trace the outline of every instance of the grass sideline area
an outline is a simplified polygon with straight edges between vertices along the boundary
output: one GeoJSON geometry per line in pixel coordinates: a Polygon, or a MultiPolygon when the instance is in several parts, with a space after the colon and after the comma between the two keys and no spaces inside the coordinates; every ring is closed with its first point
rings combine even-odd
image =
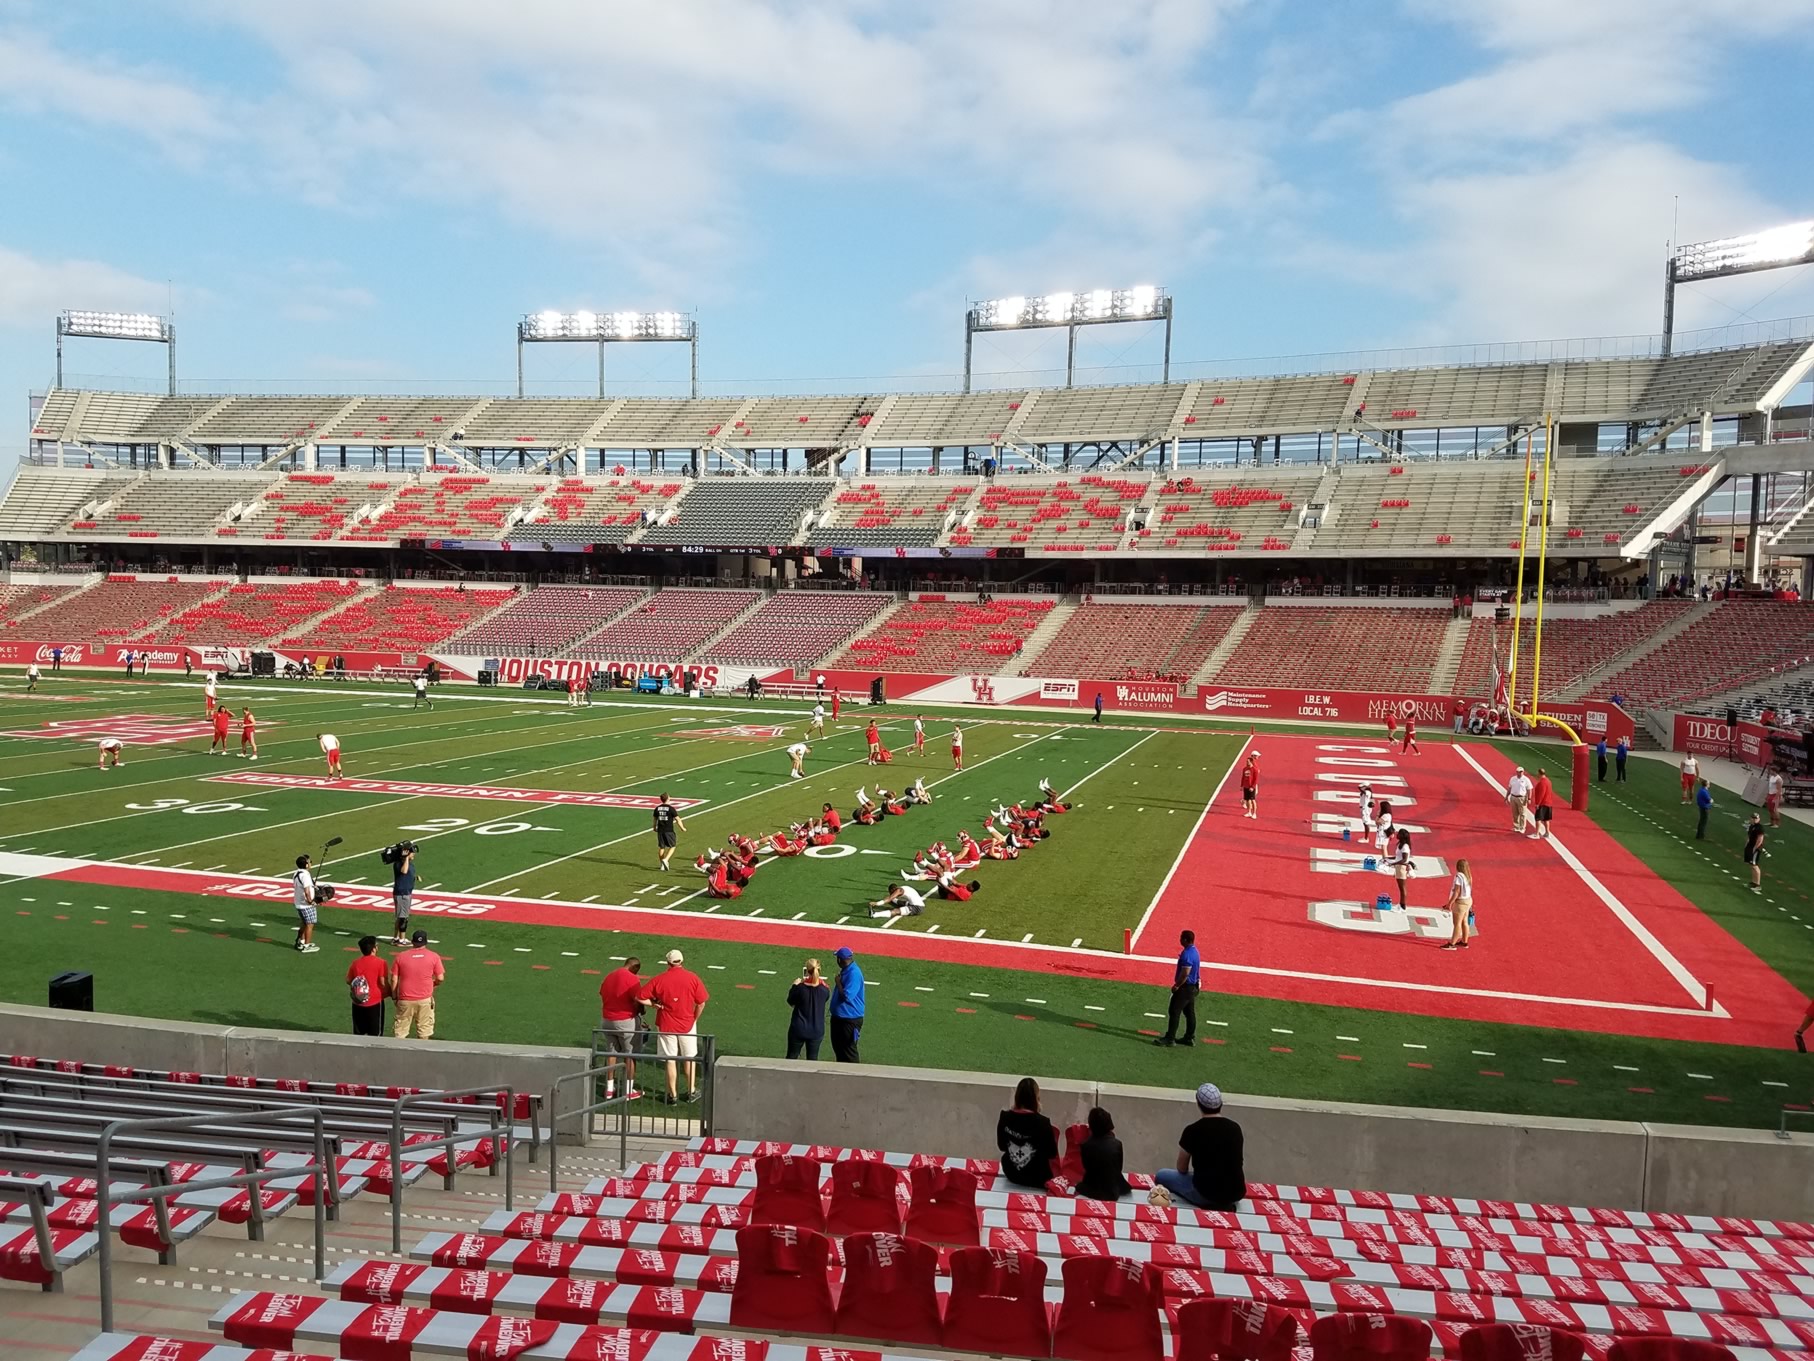
{"type": "MultiPolygon", "coordinates": [[[[1782,1106],[1808,1103],[1814,1061],[1788,1047],[1796,1016],[1784,1016],[1781,1050],[1645,1039],[1535,1026],[1480,1023],[1372,1009],[1205,993],[1195,1056],[1144,1042],[1162,1023],[1167,966],[1151,965],[1149,982],[965,963],[960,938],[1115,952],[1156,892],[1248,736],[1249,727],[1180,730],[1160,720],[1065,721],[1063,713],[963,712],[968,771],[954,777],[945,745],[951,719],[929,715],[927,755],[911,755],[911,713],[884,707],[884,736],[898,760],[880,774],[897,789],[920,774],[936,795],[932,806],[845,838],[850,853],[765,865],[743,900],[714,906],[691,871],[656,875],[646,811],[462,797],[221,783],[218,775],[322,773],[313,735],[328,727],[344,740],[348,777],[700,798],[675,864],[731,831],[767,832],[827,801],[847,813],[855,788],[878,775],[863,763],[862,706],[812,752],[806,781],[789,781],[782,747],[802,732],[804,705],[635,700],[576,710],[507,693],[440,692],[433,711],[413,712],[407,695],[354,685],[221,687],[235,713],[249,700],[261,719],[260,763],[206,755],[207,737],[129,747],[121,770],[96,771],[93,739],[0,736],[0,851],[279,877],[332,834],[346,838],[331,883],[389,884],[376,850],[403,835],[422,842],[421,888],[651,908],[647,932],[422,917],[450,964],[440,1008],[443,1036],[488,1041],[583,1044],[595,1018],[598,976],[629,953],[653,962],[678,943],[714,993],[706,1022],[725,1053],[780,1053],[786,1026],[785,992],[804,958],[850,943],[862,956],[872,991],[865,1059],[1191,1087],[1206,1078],[1247,1093],[1510,1112],[1775,1128],[1782,1106]],[[996,801],[1030,798],[1041,775],[1075,794],[1078,812],[1052,821],[1054,838],[1013,865],[984,864],[977,900],[939,905],[890,929],[951,937],[954,959],[891,958],[866,949],[861,902],[879,895],[915,848],[979,823],[996,801]],[[822,924],[800,947],[697,938],[687,916],[715,911],[822,924]],[[779,723],[784,737],[699,736],[702,731],[779,723]]],[[[41,1004],[47,977],[68,967],[93,970],[103,1010],[220,1023],[341,1031],[348,1027],[340,961],[359,933],[385,934],[383,914],[330,906],[323,914],[319,957],[294,955],[288,904],[26,878],[0,883],[8,948],[0,953],[0,997],[41,1004]]],[[[1696,846],[1668,764],[1638,759],[1625,788],[1597,787],[1590,816],[1798,989],[1814,991],[1814,915],[1802,876],[1814,833],[1797,823],[1772,834],[1771,904],[1736,881],[1739,805],[1720,808],[1716,839],[1696,846]]],[[[11,677],[0,690],[0,733],[129,716],[199,722],[199,684],[48,677],[36,696],[11,677]]]]}

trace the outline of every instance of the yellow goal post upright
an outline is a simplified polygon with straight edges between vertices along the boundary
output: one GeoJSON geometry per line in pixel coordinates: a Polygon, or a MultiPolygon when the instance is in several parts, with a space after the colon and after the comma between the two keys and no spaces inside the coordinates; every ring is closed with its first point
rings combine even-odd
{"type": "Polygon", "coordinates": [[[1531,447],[1535,432],[1526,435],[1526,462],[1519,547],[1519,561],[1508,684],[1508,709],[1520,715],[1533,732],[1545,725],[1558,729],[1571,742],[1571,807],[1583,811],[1587,806],[1587,747],[1575,729],[1561,718],[1542,712],[1540,698],[1543,627],[1552,488],[1554,483],[1554,416],[1546,413],[1543,429],[1542,481],[1528,709],[1519,710],[1517,653],[1522,617],[1530,515],[1531,488],[1535,480],[1531,447]]]}

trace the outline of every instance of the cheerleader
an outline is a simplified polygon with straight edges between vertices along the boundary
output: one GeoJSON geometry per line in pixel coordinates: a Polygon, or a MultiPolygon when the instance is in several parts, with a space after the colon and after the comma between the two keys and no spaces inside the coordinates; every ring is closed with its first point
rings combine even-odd
{"type": "Polygon", "coordinates": [[[1373,830],[1373,796],[1370,784],[1363,782],[1358,785],[1358,814],[1360,825],[1359,831],[1362,836],[1370,835],[1373,830]]]}
{"type": "Polygon", "coordinates": [[[1407,894],[1407,881],[1414,872],[1412,860],[1412,839],[1408,829],[1400,828],[1396,831],[1394,843],[1389,849],[1385,864],[1396,879],[1400,909],[1408,909],[1407,894]]]}
{"type": "Polygon", "coordinates": [[[857,803],[852,815],[852,820],[861,825],[873,825],[877,820],[877,808],[865,789],[858,789],[857,794],[857,803]]]}
{"type": "Polygon", "coordinates": [[[1394,839],[1394,821],[1390,801],[1382,799],[1378,802],[1373,824],[1375,829],[1374,844],[1377,851],[1388,854],[1392,851],[1394,839]]]}
{"type": "Polygon", "coordinates": [[[1470,861],[1464,858],[1457,861],[1447,908],[1452,918],[1452,939],[1439,948],[1446,950],[1469,948],[1469,941],[1474,929],[1472,898],[1472,878],[1470,861]]]}

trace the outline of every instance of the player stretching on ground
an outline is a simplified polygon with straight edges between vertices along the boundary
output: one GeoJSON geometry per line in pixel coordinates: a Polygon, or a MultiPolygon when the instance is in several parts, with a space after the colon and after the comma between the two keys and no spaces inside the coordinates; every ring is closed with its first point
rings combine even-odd
{"type": "Polygon", "coordinates": [[[924,756],[925,738],[924,725],[921,716],[915,716],[913,727],[916,756],[924,756]]]}
{"type": "Polygon", "coordinates": [[[241,746],[239,755],[254,761],[258,759],[256,736],[257,721],[249,706],[242,709],[241,718],[241,746]]]}
{"type": "Polygon", "coordinates": [[[1406,753],[1420,755],[1420,750],[1416,741],[1416,731],[1415,716],[1408,712],[1405,717],[1403,743],[1400,754],[1406,753]]]}
{"type": "Polygon", "coordinates": [[[871,918],[890,918],[920,915],[924,911],[925,901],[923,895],[903,884],[891,885],[887,894],[881,899],[868,903],[871,918]]]}
{"type": "Polygon", "coordinates": [[[1259,774],[1256,751],[1250,753],[1241,773],[1241,790],[1244,817],[1257,820],[1257,798],[1259,774]]]}
{"type": "Polygon", "coordinates": [[[216,673],[210,671],[204,685],[205,714],[210,716],[214,713],[217,702],[217,678],[216,673]]]}
{"type": "Polygon", "coordinates": [[[1696,784],[1699,776],[1698,761],[1696,757],[1690,754],[1684,756],[1680,764],[1680,774],[1681,804],[1686,805],[1694,794],[1696,784]]]}
{"type": "Polygon", "coordinates": [[[122,741],[116,737],[105,737],[99,740],[98,768],[112,768],[120,766],[123,747],[122,741]]]}
{"type": "Polygon", "coordinates": [[[961,727],[954,723],[951,736],[951,749],[955,771],[963,771],[963,741],[961,727]]]}
{"type": "Polygon", "coordinates": [[[226,706],[218,705],[213,711],[213,737],[210,748],[210,754],[227,754],[230,728],[232,720],[231,710],[226,706]]]}
{"type": "Polygon", "coordinates": [[[685,830],[685,825],[664,791],[659,797],[659,803],[652,811],[652,820],[658,846],[658,868],[664,872],[670,869],[669,861],[677,844],[677,833],[685,830]]]}
{"type": "Polygon", "coordinates": [[[805,758],[810,752],[810,747],[804,742],[799,742],[789,746],[786,750],[791,762],[790,779],[799,779],[804,777],[803,763],[805,758]]]}
{"type": "Polygon", "coordinates": [[[320,733],[318,737],[318,743],[326,759],[329,778],[344,778],[341,766],[341,751],[340,740],[332,733],[320,733]]]}

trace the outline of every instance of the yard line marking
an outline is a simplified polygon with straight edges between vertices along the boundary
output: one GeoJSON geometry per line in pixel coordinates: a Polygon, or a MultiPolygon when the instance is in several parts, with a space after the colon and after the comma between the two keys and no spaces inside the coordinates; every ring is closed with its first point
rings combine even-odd
{"type": "Polygon", "coordinates": [[[980,929],[973,933],[973,939],[980,939],[984,937],[986,931],[980,929]]]}
{"type": "Polygon", "coordinates": [[[1712,1075],[1696,1073],[1687,1073],[1686,1076],[1693,1079],[1704,1080],[1712,1080],[1712,1075]]]}
{"type": "Polygon", "coordinates": [[[1273,1027],[1272,1033],[1277,1034],[1290,1035],[1295,1033],[1290,1029],[1273,1027]]]}
{"type": "Polygon", "coordinates": [[[1022,943],[1030,943],[1033,939],[1033,933],[1028,933],[1022,936],[1022,943]]]}
{"type": "Polygon", "coordinates": [[[1135,928],[1131,939],[1135,948],[1139,948],[1147,925],[1200,831],[1229,776],[1241,762],[1253,739],[1250,735],[1213,789],[1190,833],[1185,839],[1171,866],[1135,928]]]}
{"type": "Polygon", "coordinates": [[[1496,1051],[1476,1051],[1471,1051],[1474,1056],[1489,1057],[1496,1057],[1496,1051]]]}
{"type": "Polygon", "coordinates": [[[1104,1007],[1097,1005],[1089,1004],[1085,1004],[1085,1010],[1104,1011],[1104,1007]]]}
{"type": "Polygon", "coordinates": [[[1409,1049],[1425,1050],[1429,1046],[1422,1044],[1407,1042],[1403,1042],[1402,1047],[1409,1049]]]}
{"type": "Polygon", "coordinates": [[[588,903],[596,902],[599,895],[595,894],[582,899],[581,901],[588,903]]]}
{"type": "Polygon", "coordinates": [[[721,964],[707,964],[708,969],[721,971],[728,967],[721,964]]]}
{"type": "Polygon", "coordinates": [[[562,951],[561,953],[563,957],[579,957],[578,952],[568,951],[562,951]]]}
{"type": "Polygon", "coordinates": [[[1360,1037],[1341,1035],[1336,1035],[1335,1038],[1339,1041],[1354,1043],[1360,1043],[1360,1037]]]}
{"type": "Polygon", "coordinates": [[[1540,1060],[1546,1063],[1561,1065],[1566,1065],[1567,1061],[1563,1059],[1544,1057],[1540,1060]]]}
{"type": "MultiPolygon", "coordinates": [[[[1729,1020],[1731,1014],[1716,1000],[1709,1009],[1707,990],[1694,976],[1656,937],[1586,866],[1555,834],[1542,839],[1582,881],[1644,947],[1676,980],[1692,1000],[1708,1013],[1729,1020]]],[[[1452,749],[1492,788],[1502,796],[1505,792],[1504,786],[1487,772],[1464,745],[1455,744],[1452,749]]]]}
{"type": "Polygon", "coordinates": [[[532,952],[531,947],[514,947],[514,952],[523,953],[528,953],[532,952]]]}
{"type": "Polygon", "coordinates": [[[777,971],[772,969],[758,969],[757,972],[764,975],[775,975],[777,971]]]}
{"type": "Polygon", "coordinates": [[[1166,1019],[1165,1015],[1157,1013],[1145,1013],[1144,1016],[1149,1019],[1166,1019]]]}
{"type": "Polygon", "coordinates": [[[1048,1004],[1045,999],[1031,998],[1027,998],[1023,1001],[1028,1004],[1040,1005],[1044,1005],[1048,1004]]]}
{"type": "Polygon", "coordinates": [[[1611,1066],[1617,1071],[1636,1073],[1640,1071],[1639,1067],[1615,1064],[1611,1066]]]}
{"type": "Polygon", "coordinates": [[[929,993],[934,991],[934,988],[924,985],[915,985],[915,990],[929,993]]]}
{"type": "Polygon", "coordinates": [[[978,999],[987,1000],[990,996],[990,994],[975,992],[970,992],[969,997],[973,999],[978,999]]]}
{"type": "Polygon", "coordinates": [[[941,924],[935,923],[927,928],[927,934],[935,934],[939,932],[941,924]]]}
{"type": "Polygon", "coordinates": [[[1071,944],[1072,948],[1076,948],[1082,945],[1082,938],[1074,938],[1071,944]]]}
{"type": "Polygon", "coordinates": [[[1762,1085],[1780,1088],[1785,1088],[1789,1085],[1784,1082],[1769,1080],[1762,1080],[1762,1085]]]}
{"type": "MultiPolygon", "coordinates": [[[[1226,1028],[1231,1024],[1223,1020],[1212,1020],[1206,1019],[1204,1023],[1208,1025],[1213,1025],[1226,1028]]],[[[1282,1033],[1292,1033],[1288,1031],[1282,1033]]]]}

